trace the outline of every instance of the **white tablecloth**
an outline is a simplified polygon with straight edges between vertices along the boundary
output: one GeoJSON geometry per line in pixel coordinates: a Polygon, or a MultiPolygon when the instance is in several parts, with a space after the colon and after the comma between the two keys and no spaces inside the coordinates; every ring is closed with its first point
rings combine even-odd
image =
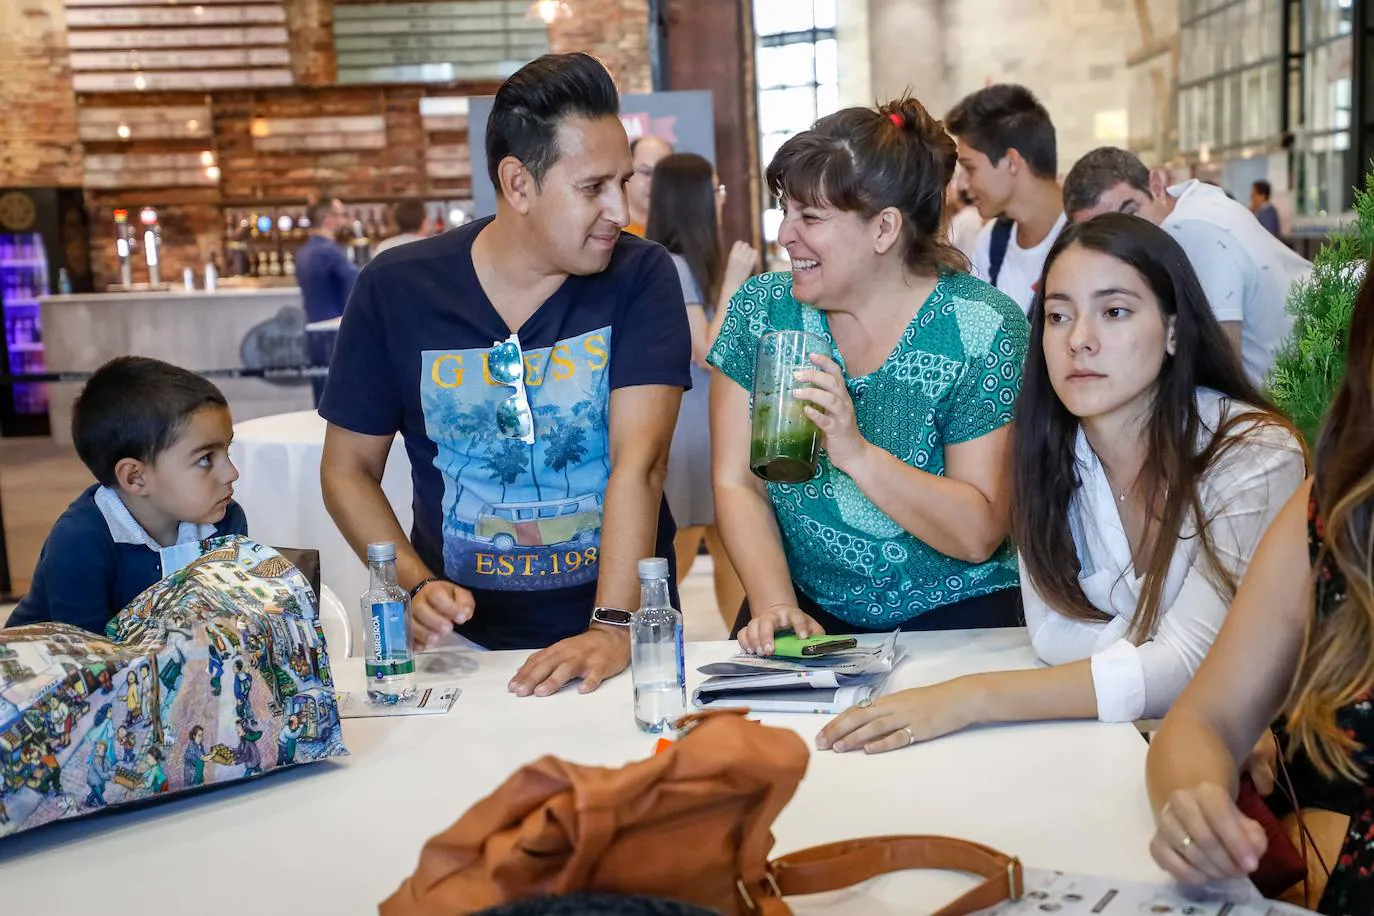
{"type": "MultiPolygon", "coordinates": [[[[655,741],[633,726],[630,678],[622,674],[588,696],[569,689],[551,698],[517,698],[506,691],[507,682],[527,654],[442,652],[421,656],[425,680],[456,682],[464,691],[449,715],[344,721],[350,756],[133,812],[55,826],[0,842],[0,895],[6,912],[145,916],[150,906],[212,916],[370,913],[414,868],[422,842],[448,825],[524,763],[549,752],[580,763],[615,766],[650,755],[655,741]]],[[[811,845],[867,835],[927,833],[967,838],[1018,856],[1030,866],[1149,881],[1165,880],[1148,856],[1151,818],[1143,780],[1146,745],[1134,727],[1085,721],[978,729],[876,757],[815,751],[801,788],[775,824],[775,856],[811,845]]],[[[1036,662],[1024,630],[904,635],[911,657],[893,676],[894,690],[982,670],[1030,667],[1036,662]]],[[[840,913],[849,916],[930,913],[975,882],[953,873],[914,872],[884,876],[853,889],[791,900],[798,914],[840,913]]],[[[769,715],[763,721],[797,730],[810,745],[826,716],[769,715]]],[[[688,666],[725,658],[734,643],[689,644],[688,666]]],[[[360,687],[358,658],[337,665],[341,685],[360,687]]]]}
{"type": "MultiPolygon", "coordinates": [[[[329,586],[348,609],[358,615],[358,599],[368,587],[368,568],[352,551],[325,509],[319,478],[321,457],[327,423],[313,410],[261,418],[237,424],[231,455],[241,475],[235,486],[235,497],[246,512],[250,535],[257,541],[272,546],[319,549],[321,556],[322,584],[329,586]]],[[[399,436],[391,449],[383,479],[383,488],[404,531],[409,532],[412,520],[412,487],[409,461],[399,436]]]]}

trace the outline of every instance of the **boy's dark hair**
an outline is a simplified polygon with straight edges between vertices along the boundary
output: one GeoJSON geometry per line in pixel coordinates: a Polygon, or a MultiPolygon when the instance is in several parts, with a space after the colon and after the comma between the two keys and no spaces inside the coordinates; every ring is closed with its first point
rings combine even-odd
{"type": "Polygon", "coordinates": [[[397,202],[393,208],[393,219],[401,233],[418,233],[423,225],[427,216],[424,202],[415,198],[408,198],[397,202]]]}
{"type": "Polygon", "coordinates": [[[1094,207],[1103,194],[1123,182],[1140,191],[1150,195],[1150,171],[1134,153],[1114,147],[1101,147],[1091,151],[1078,160],[1066,176],[1063,188],[1064,212],[1069,215],[1094,207]]]}
{"type": "Polygon", "coordinates": [[[996,84],[968,95],[951,109],[945,120],[946,129],[986,156],[993,165],[999,163],[1009,149],[1015,148],[1039,178],[1054,179],[1057,174],[1057,152],[1055,128],[1046,109],[1027,88],[1014,84],[996,84]]]}
{"type": "Polygon", "coordinates": [[[1252,183],[1252,188],[1254,191],[1267,199],[1272,197],[1272,187],[1270,182],[1260,178],[1252,183]]]}
{"type": "Polygon", "coordinates": [[[190,417],[203,407],[229,407],[226,398],[213,383],[182,368],[151,358],[126,356],[109,361],[94,373],[73,406],[72,434],[77,454],[101,485],[116,487],[115,466],[126,457],[150,463],[177,441],[190,417]]]}
{"type": "Polygon", "coordinates": [[[507,157],[514,157],[524,164],[538,186],[561,154],[558,144],[557,131],[562,120],[571,117],[595,118],[619,116],[619,95],[610,74],[599,60],[583,52],[543,55],[523,67],[505,81],[497,91],[486,127],[485,145],[489,178],[500,195],[499,164],[507,157]]]}

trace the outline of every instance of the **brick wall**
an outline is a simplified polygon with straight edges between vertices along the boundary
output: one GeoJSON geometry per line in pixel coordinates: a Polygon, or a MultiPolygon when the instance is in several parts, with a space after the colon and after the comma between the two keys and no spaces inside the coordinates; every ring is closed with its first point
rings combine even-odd
{"type": "Polygon", "coordinates": [[[337,70],[333,31],[333,18],[334,0],[288,0],[285,4],[293,70],[297,83],[304,85],[331,85],[336,81],[337,70]]]}
{"type": "Polygon", "coordinates": [[[0,186],[81,186],[83,178],[82,149],[77,141],[76,108],[66,44],[65,23],[61,0],[3,0],[0,4],[0,128],[0,186]]]}
{"type": "Polygon", "coordinates": [[[648,0],[578,0],[573,6],[574,16],[550,25],[550,49],[555,53],[587,51],[605,62],[623,93],[651,91],[652,85],[648,41],[648,0]]]}

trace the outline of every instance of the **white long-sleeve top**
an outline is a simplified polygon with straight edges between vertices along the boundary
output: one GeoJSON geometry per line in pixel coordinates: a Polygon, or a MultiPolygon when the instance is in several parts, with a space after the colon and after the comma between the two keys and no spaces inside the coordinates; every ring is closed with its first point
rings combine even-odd
{"type": "MultiPolygon", "coordinates": [[[[1112,618],[1103,622],[1072,619],[1049,607],[1034,588],[1022,564],[1020,578],[1026,618],[1034,648],[1043,662],[1058,665],[1090,658],[1100,721],[1122,722],[1163,716],[1181,693],[1213,643],[1230,605],[1208,580],[1194,520],[1186,520],[1165,581],[1160,618],[1153,637],[1137,646],[1127,639],[1144,582],[1136,572],[1115,496],[1100,461],[1080,428],[1075,446],[1080,484],[1069,504],[1070,526],[1081,565],[1079,582],[1089,602],[1112,618]]],[[[1267,526],[1306,476],[1300,446],[1291,434],[1278,427],[1243,424],[1231,432],[1244,440],[1232,446],[1200,480],[1200,502],[1211,521],[1209,532],[1221,566],[1239,582],[1267,526]]],[[[1224,413],[1245,409],[1204,388],[1197,397],[1204,428],[1199,449],[1208,444],[1224,413]]]]}

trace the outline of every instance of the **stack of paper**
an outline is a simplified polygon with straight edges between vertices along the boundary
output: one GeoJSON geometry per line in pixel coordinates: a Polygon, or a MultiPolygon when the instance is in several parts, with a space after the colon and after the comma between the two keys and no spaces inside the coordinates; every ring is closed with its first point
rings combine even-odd
{"type": "Polygon", "coordinates": [[[877,644],[861,644],[853,650],[802,660],[739,655],[728,661],[704,665],[697,670],[708,677],[693,694],[693,703],[700,708],[746,707],[759,712],[838,713],[864,700],[877,696],[901,657],[896,631],[877,644]]]}
{"type": "Polygon", "coordinates": [[[980,912],[981,916],[1029,916],[1052,912],[1060,916],[1137,916],[1141,914],[1174,914],[1178,916],[1300,916],[1311,911],[1264,899],[1247,879],[1195,889],[1172,885],[1157,885],[1026,868],[1024,872],[1024,893],[1019,901],[1004,903],[980,912]]]}

